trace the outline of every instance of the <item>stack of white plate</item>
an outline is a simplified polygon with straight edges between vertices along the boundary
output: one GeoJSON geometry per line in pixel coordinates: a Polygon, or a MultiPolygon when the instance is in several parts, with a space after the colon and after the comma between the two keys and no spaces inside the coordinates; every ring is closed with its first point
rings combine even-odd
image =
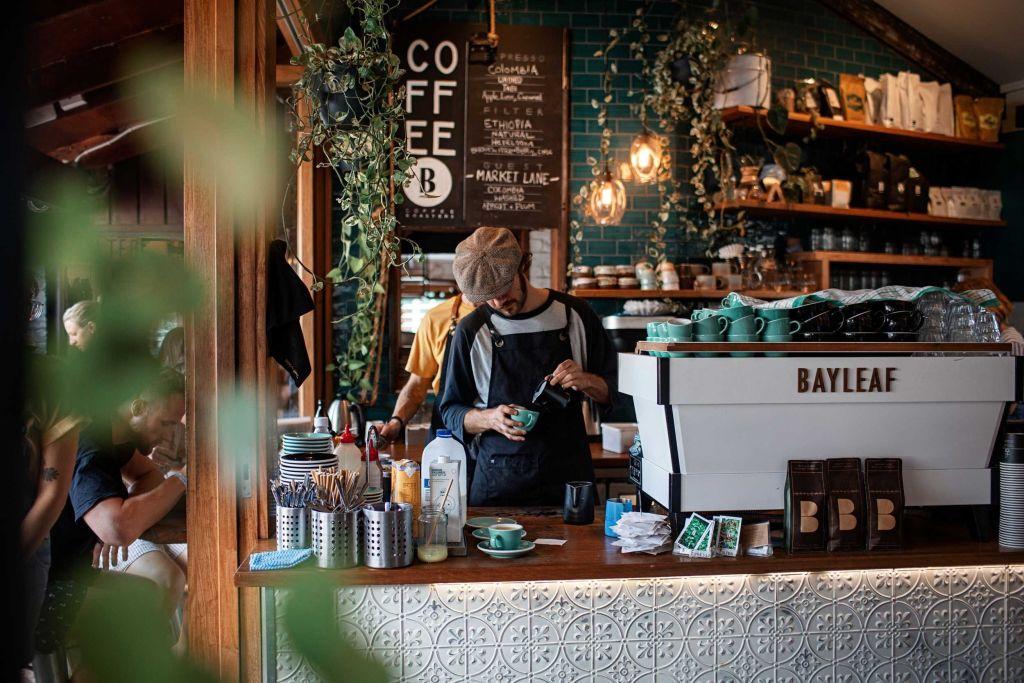
{"type": "Polygon", "coordinates": [[[1002,462],[999,463],[1000,495],[999,542],[1001,547],[1014,548],[1024,548],[1024,435],[1016,434],[1007,434],[1003,446],[1002,462]]]}
{"type": "Polygon", "coordinates": [[[337,463],[336,459],[332,453],[311,453],[291,454],[281,453],[279,459],[280,477],[283,482],[301,482],[305,480],[307,474],[318,469],[336,469],[337,463]]]}
{"type": "Polygon", "coordinates": [[[290,454],[309,453],[329,453],[333,452],[333,441],[330,434],[310,433],[287,433],[282,436],[282,452],[290,454]]]}

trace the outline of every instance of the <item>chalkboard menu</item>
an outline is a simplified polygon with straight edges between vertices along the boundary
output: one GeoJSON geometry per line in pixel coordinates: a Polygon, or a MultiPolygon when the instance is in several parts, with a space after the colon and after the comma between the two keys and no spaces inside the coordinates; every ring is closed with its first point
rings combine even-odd
{"type": "Polygon", "coordinates": [[[395,49],[405,69],[406,103],[405,145],[417,162],[414,179],[404,188],[406,200],[398,206],[398,217],[403,227],[475,227],[483,225],[533,229],[560,227],[565,206],[566,118],[565,29],[527,26],[498,26],[500,43],[491,63],[469,63],[469,37],[487,30],[484,24],[422,24],[405,27],[395,38],[395,49]]]}

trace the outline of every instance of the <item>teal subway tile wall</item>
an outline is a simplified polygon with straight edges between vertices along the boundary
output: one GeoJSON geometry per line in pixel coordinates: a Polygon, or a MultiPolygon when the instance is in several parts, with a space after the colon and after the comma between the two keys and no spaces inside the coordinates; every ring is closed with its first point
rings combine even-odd
{"type": "MultiPolygon", "coordinates": [[[[774,87],[790,86],[794,79],[812,76],[838,83],[839,73],[863,73],[871,76],[910,68],[927,75],[867,33],[813,0],[763,0],[752,3],[759,11],[754,36],[757,47],[771,56],[774,87]]],[[[641,2],[630,0],[509,0],[498,3],[497,24],[526,24],[569,28],[570,64],[570,194],[592,178],[586,157],[599,157],[600,126],[590,100],[601,95],[600,83],[605,60],[593,54],[607,42],[609,28],[627,29],[641,2]]],[[[591,265],[629,263],[644,254],[649,232],[649,222],[657,210],[656,189],[630,184],[628,210],[620,225],[604,227],[586,224],[580,249],[583,262],[591,265]]],[[[609,125],[613,132],[611,151],[618,159],[625,159],[632,138],[640,131],[639,119],[630,112],[628,91],[640,89],[639,65],[629,59],[625,43],[612,52],[620,67],[613,81],[613,102],[609,109],[609,125]]],[[[419,17],[427,21],[480,22],[486,21],[486,2],[472,3],[474,10],[467,11],[468,0],[442,0],[419,17]]],[[[704,255],[703,243],[670,230],[666,255],[671,261],[704,255]]],[[[678,6],[671,2],[655,2],[648,16],[652,36],[670,29],[678,6]]],[[[685,179],[687,137],[678,135],[671,140],[679,176],[685,179]]],[[[335,293],[335,318],[343,317],[351,304],[351,293],[340,287],[335,293]]],[[[386,366],[381,373],[383,392],[396,391],[391,385],[386,366]]],[[[339,351],[345,340],[344,324],[336,329],[335,344],[339,351]]],[[[417,2],[403,2],[395,16],[421,5],[417,2]]],[[[690,3],[689,8],[695,14],[709,3],[690,3]]],[[[335,225],[340,226],[341,213],[336,208],[335,225]]]]}

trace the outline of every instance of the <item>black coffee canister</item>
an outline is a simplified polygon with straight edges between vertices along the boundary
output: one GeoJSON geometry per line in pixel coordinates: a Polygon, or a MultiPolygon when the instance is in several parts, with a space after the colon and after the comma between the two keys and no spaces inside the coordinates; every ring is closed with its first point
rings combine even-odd
{"type": "Polygon", "coordinates": [[[565,494],[563,510],[563,519],[565,523],[570,524],[584,525],[593,523],[595,515],[594,509],[595,503],[595,488],[593,483],[588,481],[570,481],[565,483],[565,494]]]}

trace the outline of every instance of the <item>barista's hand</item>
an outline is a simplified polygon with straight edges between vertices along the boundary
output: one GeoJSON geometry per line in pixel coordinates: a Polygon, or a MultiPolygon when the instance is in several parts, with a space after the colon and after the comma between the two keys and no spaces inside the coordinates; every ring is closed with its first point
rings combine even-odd
{"type": "Polygon", "coordinates": [[[548,378],[549,383],[560,386],[565,389],[572,389],[585,392],[593,386],[593,375],[584,371],[580,365],[573,360],[569,359],[559,364],[554,371],[548,378]]]}
{"type": "Polygon", "coordinates": [[[383,425],[378,434],[388,443],[392,443],[396,441],[401,434],[402,424],[396,419],[392,418],[383,425]]]}
{"type": "Polygon", "coordinates": [[[525,441],[525,437],[526,431],[522,429],[522,423],[514,420],[510,417],[518,410],[510,405],[500,405],[485,411],[488,428],[503,435],[509,440],[520,442],[525,441]]]}

